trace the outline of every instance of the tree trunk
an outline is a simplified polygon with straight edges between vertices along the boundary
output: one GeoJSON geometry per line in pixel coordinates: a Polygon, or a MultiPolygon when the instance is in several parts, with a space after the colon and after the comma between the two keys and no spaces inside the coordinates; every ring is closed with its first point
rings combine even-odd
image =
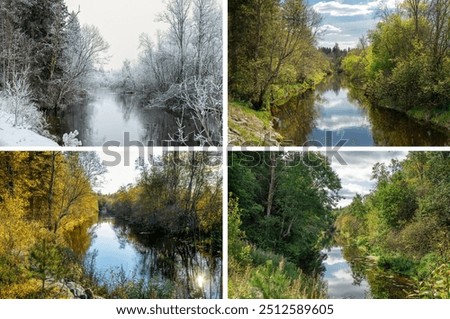
{"type": "Polygon", "coordinates": [[[266,215],[267,217],[271,215],[271,210],[273,205],[273,201],[275,189],[276,173],[276,158],[271,158],[270,176],[269,189],[268,193],[267,206],[266,215]]]}

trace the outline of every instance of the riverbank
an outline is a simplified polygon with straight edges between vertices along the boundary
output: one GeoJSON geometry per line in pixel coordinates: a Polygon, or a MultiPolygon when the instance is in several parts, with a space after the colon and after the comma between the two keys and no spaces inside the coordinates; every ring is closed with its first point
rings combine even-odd
{"type": "Polygon", "coordinates": [[[426,110],[415,108],[410,110],[405,114],[422,123],[430,123],[435,126],[448,132],[450,132],[450,110],[446,111],[428,113],[426,110]]]}
{"type": "MultiPolygon", "coordinates": [[[[400,113],[421,125],[429,125],[442,132],[450,135],[450,110],[429,110],[416,106],[411,109],[406,111],[401,109],[397,107],[393,107],[388,105],[379,105],[378,103],[374,103],[366,102],[373,105],[377,108],[384,109],[393,110],[400,113]]],[[[449,140],[450,143],[450,137],[449,140]]]]}
{"type": "Polygon", "coordinates": [[[278,146],[284,138],[273,128],[271,111],[265,110],[257,111],[253,109],[247,104],[243,102],[233,101],[228,102],[228,144],[231,145],[259,146],[263,146],[267,145],[272,146],[278,146]]]}
{"type": "Polygon", "coordinates": [[[376,96],[370,93],[371,91],[368,87],[367,83],[356,80],[353,80],[347,75],[343,77],[343,81],[346,87],[350,89],[352,97],[362,104],[371,106],[372,107],[383,110],[393,110],[403,115],[409,119],[423,125],[429,125],[440,131],[450,134],[450,109],[428,110],[424,107],[416,106],[406,111],[401,109],[400,107],[396,107],[394,102],[387,100],[382,103],[379,100],[376,96]]]}
{"type": "Polygon", "coordinates": [[[0,146],[32,146],[55,147],[59,147],[58,143],[47,137],[45,137],[27,128],[21,127],[15,127],[8,122],[8,118],[12,116],[0,110],[0,146]]]}

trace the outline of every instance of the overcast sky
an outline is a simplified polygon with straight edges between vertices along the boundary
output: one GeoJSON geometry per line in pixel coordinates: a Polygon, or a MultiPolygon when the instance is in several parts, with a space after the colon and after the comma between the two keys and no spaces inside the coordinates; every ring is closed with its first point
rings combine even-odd
{"type": "MultiPolygon", "coordinates": [[[[157,15],[163,11],[165,6],[163,1],[159,0],[65,0],[70,11],[76,11],[80,8],[79,17],[81,24],[89,24],[97,26],[105,39],[110,45],[110,62],[105,69],[111,68],[120,69],[124,59],[135,60],[138,55],[139,35],[144,32],[156,36],[158,30],[167,30],[165,23],[157,22],[157,15]]],[[[376,12],[381,3],[386,2],[392,9],[398,0],[309,0],[309,4],[324,17],[321,28],[323,32],[318,46],[332,47],[337,42],[341,48],[355,47],[361,35],[365,35],[369,29],[373,29],[377,22],[376,12]]]]}
{"type": "Polygon", "coordinates": [[[105,40],[109,43],[110,47],[109,54],[111,58],[109,63],[105,68],[121,69],[124,59],[135,60],[138,55],[139,37],[141,33],[147,33],[156,36],[158,29],[162,30],[166,29],[165,24],[156,21],[158,13],[162,12],[165,6],[162,0],[65,0],[70,12],[81,10],[78,16],[81,24],[88,24],[97,26],[105,40]]]}
{"type": "Polygon", "coordinates": [[[389,8],[395,8],[395,3],[399,0],[309,0],[309,4],[315,9],[315,11],[321,14],[323,18],[321,29],[324,32],[318,42],[320,46],[333,47],[335,43],[339,44],[340,48],[356,47],[358,40],[362,35],[366,35],[368,30],[374,28],[379,19],[376,16],[377,9],[382,3],[386,3],[389,8]]]}
{"type": "Polygon", "coordinates": [[[115,150],[115,155],[106,154],[102,151],[96,151],[102,161],[105,163],[109,163],[113,161],[117,158],[121,158],[118,164],[112,165],[105,165],[108,171],[103,177],[103,183],[96,190],[101,192],[103,194],[111,194],[115,192],[122,186],[126,186],[129,184],[135,184],[139,175],[139,171],[135,169],[135,161],[139,156],[138,152],[130,148],[126,155],[124,154],[124,150],[115,150]],[[125,160],[125,156],[128,156],[128,166],[125,160]]]}
{"type": "Polygon", "coordinates": [[[355,152],[348,152],[340,151],[339,154],[348,165],[343,165],[339,163],[335,156],[332,160],[332,168],[340,176],[342,188],[339,194],[345,198],[340,201],[338,206],[344,207],[351,203],[353,197],[357,194],[366,195],[372,190],[375,184],[375,181],[371,180],[372,167],[378,162],[389,164],[391,159],[395,158],[402,161],[406,156],[408,152],[400,151],[389,151],[355,152]]]}

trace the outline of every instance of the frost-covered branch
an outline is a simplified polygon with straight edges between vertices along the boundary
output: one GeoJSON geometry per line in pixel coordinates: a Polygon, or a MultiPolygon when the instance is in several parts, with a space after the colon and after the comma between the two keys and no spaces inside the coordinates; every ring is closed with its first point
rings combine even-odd
{"type": "Polygon", "coordinates": [[[25,71],[21,74],[16,73],[12,76],[12,80],[6,82],[5,89],[1,92],[0,107],[6,114],[11,114],[12,120],[10,124],[16,127],[21,127],[30,129],[38,133],[44,133],[49,134],[45,131],[46,123],[42,114],[38,109],[37,105],[32,100],[32,93],[27,77],[27,71],[25,71]]]}
{"type": "Polygon", "coordinates": [[[210,77],[201,79],[193,78],[186,81],[179,85],[179,97],[183,104],[183,109],[190,115],[197,132],[194,139],[199,142],[201,146],[210,145],[222,145],[222,110],[223,106],[222,99],[222,82],[217,83],[210,77]]]}
{"type": "Polygon", "coordinates": [[[69,147],[75,147],[82,146],[82,142],[78,140],[77,136],[78,136],[79,133],[76,129],[75,131],[68,133],[64,133],[63,138],[63,142],[64,146],[69,147]]]}

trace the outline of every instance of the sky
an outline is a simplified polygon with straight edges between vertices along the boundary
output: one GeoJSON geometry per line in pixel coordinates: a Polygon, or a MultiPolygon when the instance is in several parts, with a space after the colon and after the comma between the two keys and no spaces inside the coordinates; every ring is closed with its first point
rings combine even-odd
{"type": "Polygon", "coordinates": [[[309,4],[321,15],[323,19],[320,29],[321,36],[318,42],[318,46],[333,47],[337,42],[342,50],[349,47],[352,48],[356,47],[358,40],[362,35],[366,35],[367,31],[374,28],[379,19],[376,17],[377,9],[382,3],[386,3],[389,8],[394,8],[397,0],[309,0],[309,4]]]}
{"type": "Polygon", "coordinates": [[[371,179],[372,167],[378,162],[389,164],[392,158],[400,160],[406,159],[407,152],[403,151],[374,151],[368,152],[364,151],[352,152],[341,151],[339,154],[348,165],[341,165],[335,156],[332,159],[331,165],[333,169],[339,176],[341,180],[342,188],[339,194],[344,197],[339,203],[338,206],[344,207],[350,204],[353,198],[356,194],[365,195],[369,193],[375,186],[375,181],[371,179]]]}
{"type": "Polygon", "coordinates": [[[139,155],[137,151],[131,148],[128,152],[124,154],[124,149],[114,150],[115,155],[101,151],[97,151],[98,155],[103,162],[105,167],[107,168],[107,172],[103,176],[101,185],[95,189],[103,194],[111,194],[116,192],[121,187],[130,184],[134,184],[138,181],[139,171],[135,169],[135,161],[139,155]],[[107,165],[117,159],[121,160],[116,164],[107,165]],[[129,160],[126,160],[127,156],[129,160]]]}
{"type": "MultiPolygon", "coordinates": [[[[109,55],[111,56],[110,61],[104,69],[121,69],[124,59],[136,60],[138,56],[139,35],[144,32],[149,33],[155,38],[159,30],[166,30],[167,26],[163,23],[157,21],[157,17],[164,9],[164,0],[65,0],[70,11],[80,9],[79,17],[81,24],[89,24],[97,26],[104,38],[110,45],[109,55]]],[[[393,9],[397,0],[308,0],[308,3],[324,18],[321,27],[321,36],[318,42],[319,46],[333,47],[336,42],[342,48],[355,47],[360,37],[375,27],[377,21],[376,12],[381,3],[385,2],[393,9]]]]}
{"type": "MultiPolygon", "coordinates": [[[[338,203],[338,207],[344,207],[350,204],[353,198],[356,194],[365,195],[369,193],[375,185],[375,181],[371,180],[372,167],[378,162],[389,164],[392,158],[400,160],[406,159],[407,151],[339,151],[338,155],[345,161],[346,165],[340,164],[336,156],[327,155],[331,160],[332,169],[337,173],[341,180],[342,188],[339,194],[344,198],[338,203]]],[[[114,150],[115,154],[107,153],[99,150],[97,152],[101,160],[109,163],[119,158],[120,160],[117,164],[111,165],[107,165],[108,172],[104,175],[102,185],[97,190],[104,194],[113,193],[117,191],[121,186],[125,186],[136,183],[139,175],[139,171],[135,169],[135,161],[139,156],[139,151],[135,148],[131,148],[125,154],[123,149],[118,150],[114,150]]],[[[153,155],[160,155],[160,150],[155,148],[153,155]]],[[[148,158],[149,153],[145,153],[143,157],[148,158]]],[[[144,151],[149,152],[150,148],[144,151]]]]}
{"type": "Polygon", "coordinates": [[[138,56],[139,37],[141,33],[148,33],[154,37],[157,35],[157,31],[166,29],[165,24],[157,21],[158,14],[163,11],[165,4],[160,0],[64,0],[70,11],[77,12],[80,8],[78,17],[82,25],[87,24],[94,25],[98,27],[103,37],[110,45],[109,54],[111,56],[109,64],[105,65],[105,69],[121,69],[124,59],[136,60],[138,56]]]}

